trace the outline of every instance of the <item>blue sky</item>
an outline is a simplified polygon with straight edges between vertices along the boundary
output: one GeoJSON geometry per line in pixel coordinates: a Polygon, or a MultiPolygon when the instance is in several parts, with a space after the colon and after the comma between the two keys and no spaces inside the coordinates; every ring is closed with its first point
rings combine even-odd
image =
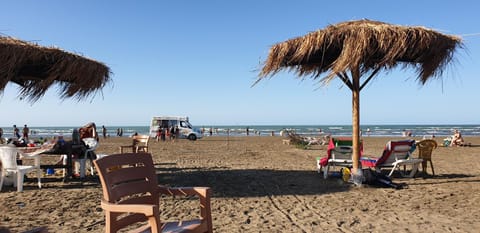
{"type": "Polygon", "coordinates": [[[193,125],[232,125],[351,124],[351,91],[336,80],[325,87],[308,78],[300,81],[293,73],[283,72],[252,87],[262,63],[266,58],[271,45],[344,21],[366,18],[396,24],[429,27],[447,34],[461,35],[467,50],[460,50],[456,55],[456,63],[445,72],[441,79],[432,80],[422,87],[415,79],[415,72],[411,69],[382,72],[363,89],[360,98],[360,124],[479,124],[480,70],[480,4],[476,1],[290,1],[277,0],[209,1],[102,1],[95,0],[75,1],[53,1],[18,0],[2,2],[0,17],[0,34],[48,46],[54,46],[89,57],[107,64],[113,70],[112,81],[99,95],[80,102],[73,100],[59,100],[55,86],[35,104],[18,100],[18,86],[9,84],[0,97],[0,126],[22,125],[39,126],[79,126],[91,121],[107,126],[130,125],[148,125],[152,115],[188,115],[193,125]]]}

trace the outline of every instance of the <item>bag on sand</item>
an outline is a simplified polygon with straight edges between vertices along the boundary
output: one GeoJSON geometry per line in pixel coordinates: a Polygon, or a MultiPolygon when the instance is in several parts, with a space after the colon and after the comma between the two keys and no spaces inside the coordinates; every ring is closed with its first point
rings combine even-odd
{"type": "Polygon", "coordinates": [[[401,189],[403,188],[403,184],[399,184],[392,182],[391,178],[381,173],[374,171],[370,169],[362,169],[363,173],[364,179],[363,183],[376,187],[388,187],[397,189],[401,189]]]}
{"type": "MultiPolygon", "coordinates": [[[[403,184],[399,184],[392,182],[391,178],[383,174],[370,169],[362,169],[363,175],[362,180],[362,184],[366,184],[375,187],[386,187],[390,188],[401,189],[403,188],[403,184]]],[[[351,168],[347,167],[345,167],[341,169],[342,178],[344,182],[349,182],[353,183],[353,182],[351,174],[351,168]]]]}

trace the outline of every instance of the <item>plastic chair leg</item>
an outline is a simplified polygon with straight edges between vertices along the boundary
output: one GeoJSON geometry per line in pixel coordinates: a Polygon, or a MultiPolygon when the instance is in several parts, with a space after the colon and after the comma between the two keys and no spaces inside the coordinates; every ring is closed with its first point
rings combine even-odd
{"type": "MultiPolygon", "coordinates": [[[[67,155],[65,154],[66,155],[62,155],[63,163],[63,165],[66,165],[67,163],[67,155]]],[[[66,168],[61,169],[63,170],[63,177],[66,177],[67,172],[66,168]]]]}
{"type": "Polygon", "coordinates": [[[427,162],[425,159],[422,163],[422,172],[427,173],[427,162]]]}
{"type": "Polygon", "coordinates": [[[42,188],[41,183],[42,172],[40,168],[35,169],[37,170],[37,174],[38,186],[40,188],[42,188]]]}
{"type": "Polygon", "coordinates": [[[413,164],[412,170],[411,171],[409,175],[407,176],[410,178],[411,178],[415,177],[415,173],[416,174],[418,170],[418,165],[420,164],[416,163],[418,164],[413,164]]]}
{"type": "Polygon", "coordinates": [[[0,172],[0,192],[2,190],[4,179],[5,173],[4,175],[3,168],[0,172]]]}
{"type": "Polygon", "coordinates": [[[85,178],[85,171],[86,163],[86,159],[78,159],[80,167],[79,169],[80,177],[81,178],[85,178]]]}
{"type": "Polygon", "coordinates": [[[324,179],[327,179],[328,178],[328,174],[330,165],[327,165],[324,169],[324,179]]]}
{"type": "Polygon", "coordinates": [[[430,159],[430,163],[432,171],[433,177],[435,174],[433,164],[431,160],[430,159]]]}
{"type": "Polygon", "coordinates": [[[94,174],[94,167],[93,160],[91,159],[89,159],[90,167],[90,175],[93,176],[94,174]]]}
{"type": "Polygon", "coordinates": [[[17,177],[16,181],[17,180],[16,184],[17,186],[17,192],[22,192],[23,190],[24,177],[25,173],[23,172],[17,172],[16,174],[17,177]]]}

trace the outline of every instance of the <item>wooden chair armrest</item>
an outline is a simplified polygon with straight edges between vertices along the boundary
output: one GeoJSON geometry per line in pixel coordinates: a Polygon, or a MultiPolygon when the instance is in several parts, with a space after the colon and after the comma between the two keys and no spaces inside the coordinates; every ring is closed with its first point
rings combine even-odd
{"type": "Polygon", "coordinates": [[[149,216],[153,216],[158,214],[159,212],[158,207],[154,205],[138,204],[118,204],[110,203],[102,199],[101,204],[101,206],[104,210],[114,212],[123,212],[138,213],[143,214],[148,217],[149,216]]]}
{"type": "Polygon", "coordinates": [[[124,153],[123,150],[126,149],[131,148],[133,151],[135,147],[134,145],[122,145],[120,146],[119,147],[120,153],[124,153]]]}
{"type": "Polygon", "coordinates": [[[198,196],[200,203],[200,214],[202,219],[206,222],[207,226],[208,232],[212,232],[212,228],[211,205],[211,188],[207,187],[178,187],[172,188],[164,186],[159,185],[158,188],[159,193],[173,196],[177,195],[186,196],[198,196]]]}
{"type": "Polygon", "coordinates": [[[172,196],[177,196],[175,195],[182,196],[197,196],[205,198],[210,198],[211,194],[211,189],[208,187],[173,187],[160,186],[159,184],[158,189],[159,193],[172,196]]]}

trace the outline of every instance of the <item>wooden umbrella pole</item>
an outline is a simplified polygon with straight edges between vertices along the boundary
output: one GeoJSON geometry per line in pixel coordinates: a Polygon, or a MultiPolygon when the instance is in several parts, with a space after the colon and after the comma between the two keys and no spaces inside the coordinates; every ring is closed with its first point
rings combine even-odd
{"type": "Polygon", "coordinates": [[[353,155],[352,157],[353,161],[353,166],[352,170],[353,174],[357,174],[357,171],[359,167],[360,149],[360,115],[359,111],[360,107],[360,72],[357,70],[352,70],[352,82],[353,86],[352,91],[352,133],[353,155]]]}
{"type": "Polygon", "coordinates": [[[360,135],[359,124],[359,99],[360,93],[357,91],[353,91],[352,94],[353,98],[352,99],[353,110],[352,115],[352,137],[353,155],[352,160],[353,158],[353,172],[356,173],[359,166],[360,150],[360,138],[359,133],[360,135]]]}

